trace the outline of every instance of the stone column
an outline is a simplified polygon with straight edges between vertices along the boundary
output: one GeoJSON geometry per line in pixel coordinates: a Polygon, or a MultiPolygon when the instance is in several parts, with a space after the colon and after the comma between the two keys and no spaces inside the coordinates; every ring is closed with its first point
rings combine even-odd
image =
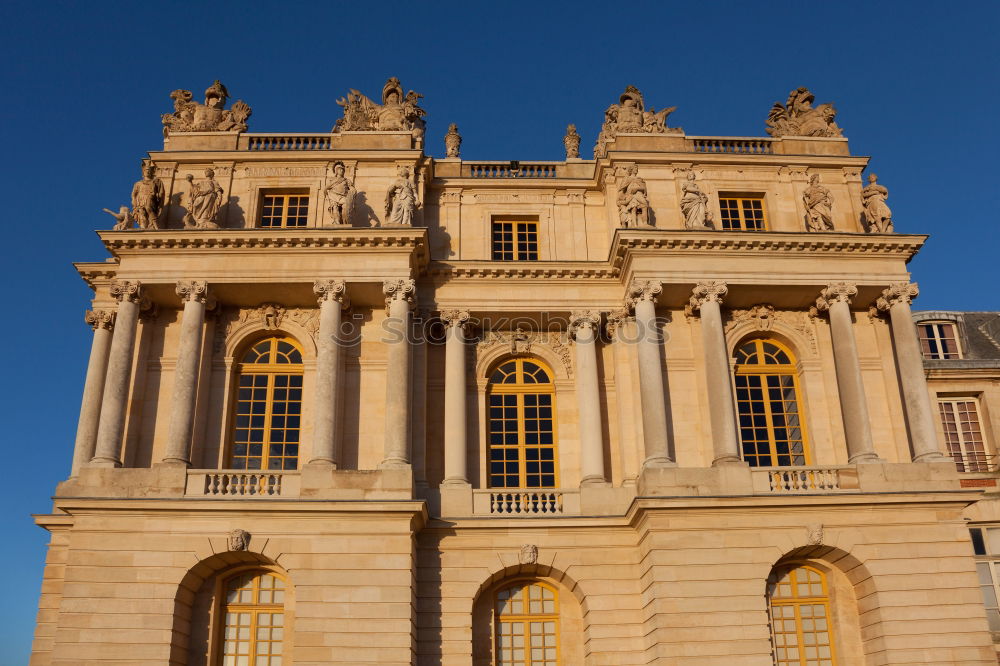
{"type": "Polygon", "coordinates": [[[342,380],[341,375],[342,310],[349,305],[346,290],[346,283],[342,280],[322,280],[314,282],[313,290],[317,297],[320,310],[320,321],[317,339],[317,352],[314,412],[313,456],[308,464],[328,466],[336,469],[338,461],[337,448],[339,433],[338,413],[342,380]]]}
{"type": "Polygon", "coordinates": [[[817,310],[829,312],[835,366],[849,463],[875,462],[879,460],[874,450],[871,428],[850,308],[850,297],[857,294],[857,285],[839,281],[824,288],[816,302],[817,310]]]}
{"type": "Polygon", "coordinates": [[[190,453],[195,414],[206,307],[212,302],[207,283],[203,281],[178,281],[175,289],[184,304],[175,370],[172,400],[166,452],[162,462],[190,465],[190,453]]]}
{"type": "Polygon", "coordinates": [[[702,339],[713,445],[713,466],[741,463],[740,449],[730,364],[721,311],[722,298],[728,293],[728,285],[722,281],[705,281],[697,284],[690,299],[690,308],[700,312],[702,339]]]}
{"type": "Polygon", "coordinates": [[[444,485],[468,485],[467,466],[467,421],[466,350],[464,328],[470,317],[469,311],[459,310],[449,310],[441,313],[441,318],[447,326],[446,338],[444,428],[444,485]]]}
{"type": "Polygon", "coordinates": [[[576,353],[576,389],[579,413],[578,420],[580,439],[581,485],[605,484],[604,447],[597,362],[596,340],[601,318],[601,313],[590,311],[579,311],[571,313],[570,322],[570,335],[575,339],[576,353]]]}
{"type": "Polygon", "coordinates": [[[110,285],[110,293],[119,303],[115,317],[115,325],[110,348],[94,456],[89,464],[102,467],[120,467],[122,442],[131,374],[137,324],[142,294],[141,284],[136,281],[116,281],[110,285]]]}
{"type": "Polygon", "coordinates": [[[409,414],[410,311],[415,300],[415,281],[411,279],[386,280],[383,285],[383,291],[386,297],[387,317],[383,326],[383,336],[388,346],[386,380],[384,459],[380,464],[380,468],[402,467],[409,464],[408,450],[409,414]]]}
{"type": "Polygon", "coordinates": [[[923,366],[923,358],[911,314],[910,303],[919,293],[917,283],[900,282],[891,284],[876,301],[876,309],[889,312],[897,365],[902,389],[904,406],[912,445],[914,462],[938,462],[951,459],[939,449],[934,420],[935,411],[932,405],[923,366]]]}
{"type": "Polygon", "coordinates": [[[71,469],[71,477],[77,476],[80,467],[90,461],[94,455],[110,347],[115,316],[114,311],[104,310],[95,310],[86,312],[85,319],[94,332],[90,356],[88,364],[71,469]]]}
{"type": "Polygon", "coordinates": [[[657,327],[655,308],[656,298],[661,292],[662,288],[659,282],[636,280],[630,285],[628,302],[634,309],[638,341],[639,378],[645,450],[645,459],[643,466],[661,466],[674,464],[669,455],[665,395],[662,374],[659,331],[657,327]]]}

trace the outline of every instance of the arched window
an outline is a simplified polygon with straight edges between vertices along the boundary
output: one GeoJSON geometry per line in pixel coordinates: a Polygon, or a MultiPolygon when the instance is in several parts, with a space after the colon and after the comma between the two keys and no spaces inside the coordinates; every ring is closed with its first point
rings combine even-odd
{"type": "Polygon", "coordinates": [[[489,413],[489,486],[493,488],[557,488],[557,450],[554,420],[554,389],[551,378],[551,371],[536,360],[519,358],[504,362],[495,369],[490,377],[487,392],[487,401],[489,413]]]}
{"type": "Polygon", "coordinates": [[[268,470],[296,469],[300,437],[303,369],[301,351],[294,339],[283,337],[271,337],[258,342],[247,350],[237,368],[235,410],[229,456],[229,467],[233,469],[268,470]]]}
{"type": "Polygon", "coordinates": [[[495,601],[496,666],[555,666],[559,665],[559,612],[557,591],[548,585],[535,581],[519,581],[497,591],[495,601]]]}
{"type": "Polygon", "coordinates": [[[775,666],[836,666],[835,644],[830,609],[830,597],[825,574],[819,570],[809,566],[803,565],[776,570],[768,580],[767,592],[775,666]]]}
{"type": "Polygon", "coordinates": [[[798,466],[810,464],[810,455],[801,418],[801,402],[799,396],[797,374],[792,353],[774,340],[750,340],[736,350],[735,387],[743,457],[751,466],[798,466]]]}
{"type": "Polygon", "coordinates": [[[285,582],[282,578],[271,572],[258,570],[242,573],[225,582],[220,616],[222,620],[222,638],[219,663],[223,666],[281,666],[283,653],[285,582]]]}

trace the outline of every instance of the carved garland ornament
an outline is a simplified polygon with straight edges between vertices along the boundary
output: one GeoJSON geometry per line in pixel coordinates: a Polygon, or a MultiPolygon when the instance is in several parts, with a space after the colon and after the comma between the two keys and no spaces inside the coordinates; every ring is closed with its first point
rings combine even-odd
{"type": "Polygon", "coordinates": [[[534,346],[539,345],[547,347],[560,361],[568,377],[573,377],[572,353],[570,347],[564,342],[562,334],[557,332],[532,332],[519,327],[514,331],[487,331],[476,345],[477,360],[482,358],[500,347],[506,348],[507,353],[514,355],[524,355],[531,354],[534,346]]]}
{"type": "Polygon", "coordinates": [[[725,328],[726,335],[742,324],[750,324],[756,331],[765,332],[773,330],[773,326],[777,322],[789,327],[807,340],[813,353],[818,355],[818,346],[813,322],[807,313],[799,311],[779,311],[769,304],[758,304],[748,309],[735,309],[730,312],[730,317],[725,328]]]}
{"type": "Polygon", "coordinates": [[[296,323],[306,331],[314,341],[319,329],[319,310],[315,308],[287,308],[275,303],[266,303],[254,308],[226,308],[219,312],[213,349],[217,354],[225,350],[226,343],[237,328],[253,321],[258,321],[265,330],[278,330],[285,318],[296,323]]]}

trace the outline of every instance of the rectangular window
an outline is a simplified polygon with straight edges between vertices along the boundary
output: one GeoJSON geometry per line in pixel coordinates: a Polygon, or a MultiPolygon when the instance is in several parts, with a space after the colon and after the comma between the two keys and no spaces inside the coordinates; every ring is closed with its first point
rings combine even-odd
{"type": "Polygon", "coordinates": [[[497,261],[538,261],[538,220],[510,219],[493,219],[492,224],[492,260],[497,261]]]}
{"type": "Polygon", "coordinates": [[[721,216],[721,230],[760,231],[767,230],[766,218],[763,197],[740,197],[721,195],[719,200],[721,216]]]}
{"type": "Polygon", "coordinates": [[[987,472],[990,468],[979,417],[976,399],[960,398],[938,401],[946,445],[949,453],[954,459],[960,472],[987,472]]]}
{"type": "Polygon", "coordinates": [[[1000,549],[997,544],[1000,540],[1000,529],[993,527],[986,528],[971,528],[970,532],[976,557],[977,572],[989,623],[989,629],[994,632],[1000,631],[1000,581],[1000,549]]]}
{"type": "Polygon", "coordinates": [[[307,226],[307,222],[309,203],[309,195],[302,193],[284,194],[264,194],[261,203],[260,228],[299,228],[307,226]]]}
{"type": "Polygon", "coordinates": [[[946,322],[930,323],[921,323],[917,325],[922,352],[925,359],[938,360],[958,359],[962,357],[958,342],[956,327],[954,323],[946,322]]]}

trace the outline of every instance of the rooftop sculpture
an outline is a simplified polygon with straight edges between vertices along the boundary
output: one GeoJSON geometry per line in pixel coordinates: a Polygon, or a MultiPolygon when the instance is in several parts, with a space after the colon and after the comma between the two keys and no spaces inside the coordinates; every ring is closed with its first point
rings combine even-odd
{"type": "Polygon", "coordinates": [[[247,120],[252,112],[251,107],[241,100],[237,100],[228,111],[224,108],[229,95],[228,91],[219,80],[215,81],[205,92],[205,103],[201,104],[193,101],[193,94],[190,90],[176,89],[169,95],[174,101],[174,113],[162,115],[165,137],[171,132],[242,132],[247,130],[247,120]]]}
{"type": "Polygon", "coordinates": [[[337,120],[331,131],[335,133],[346,131],[412,131],[417,138],[423,136],[425,125],[424,117],[427,113],[417,105],[423,95],[411,90],[404,96],[398,77],[391,77],[382,88],[382,105],[378,104],[357,90],[351,89],[345,98],[338,99],[336,103],[344,109],[344,117],[337,120]]]}
{"type": "Polygon", "coordinates": [[[667,127],[666,119],[678,107],[670,107],[657,112],[654,107],[646,110],[641,92],[633,86],[628,86],[620,98],[619,104],[612,104],[605,112],[605,119],[594,150],[594,157],[605,157],[607,150],[607,143],[614,140],[619,133],[672,134],[682,134],[684,129],[667,127]]]}
{"type": "Polygon", "coordinates": [[[774,137],[788,136],[839,137],[843,135],[840,127],[834,121],[837,112],[831,103],[824,103],[815,108],[811,107],[816,97],[806,88],[800,87],[790,93],[785,105],[775,102],[767,118],[767,133],[774,137]]]}

